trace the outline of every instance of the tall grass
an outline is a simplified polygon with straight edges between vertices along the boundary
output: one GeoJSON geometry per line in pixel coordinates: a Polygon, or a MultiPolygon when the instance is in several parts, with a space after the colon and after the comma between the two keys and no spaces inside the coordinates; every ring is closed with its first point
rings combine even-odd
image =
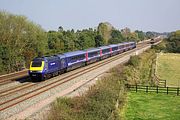
{"type": "Polygon", "coordinates": [[[152,50],[149,50],[145,52],[139,56],[138,57],[136,56],[131,57],[131,58],[128,65],[126,66],[125,66],[124,70],[123,75],[125,78],[128,84],[140,84],[149,85],[154,84],[154,81],[152,81],[152,64],[156,56],[155,54],[155,50],[151,49],[152,50]]]}
{"type": "Polygon", "coordinates": [[[115,68],[110,71],[111,75],[105,76],[107,77],[102,78],[102,80],[98,81],[97,84],[89,88],[89,89],[85,94],[71,98],[59,98],[53,103],[50,114],[48,117],[49,120],[105,120],[120,119],[118,106],[119,107],[121,107],[123,102],[125,98],[125,94],[124,85],[122,80],[120,76],[121,76],[121,69],[120,71],[118,66],[117,68],[115,68]]]}

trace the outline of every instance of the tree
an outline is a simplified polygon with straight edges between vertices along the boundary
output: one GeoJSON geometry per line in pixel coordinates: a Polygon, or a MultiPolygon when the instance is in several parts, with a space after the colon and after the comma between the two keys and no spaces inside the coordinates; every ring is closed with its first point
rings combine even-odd
{"type": "Polygon", "coordinates": [[[59,32],[63,32],[63,27],[61,26],[59,26],[58,30],[59,32]]]}
{"type": "Polygon", "coordinates": [[[26,63],[27,67],[28,66],[33,57],[37,56],[39,51],[40,52],[43,54],[45,53],[45,50],[47,46],[47,37],[45,32],[40,26],[35,24],[27,19],[26,17],[22,16],[13,15],[9,13],[5,12],[0,12],[0,39],[1,47],[0,52],[2,56],[1,60],[0,61],[5,64],[2,65],[4,66],[0,68],[0,71],[12,72],[17,70],[19,66],[24,66],[21,64],[26,63]],[[27,53],[31,51],[28,50],[31,49],[34,51],[34,55],[33,53],[32,56],[26,56],[27,53]]]}
{"type": "Polygon", "coordinates": [[[166,46],[168,51],[171,52],[180,53],[180,30],[175,31],[177,32],[172,32],[168,39],[167,40],[168,44],[166,46]]]}
{"type": "Polygon", "coordinates": [[[124,39],[120,31],[118,30],[112,30],[111,37],[111,39],[109,41],[110,44],[116,44],[124,41],[124,39]]]}
{"type": "Polygon", "coordinates": [[[110,23],[106,22],[104,23],[100,23],[98,26],[98,34],[100,34],[103,38],[105,44],[107,44],[109,40],[111,37],[111,33],[114,28],[113,27],[110,23]]]}
{"type": "Polygon", "coordinates": [[[102,36],[100,35],[96,35],[95,38],[95,47],[98,47],[104,45],[104,41],[102,36]]]}
{"type": "Polygon", "coordinates": [[[138,38],[137,37],[137,41],[141,41],[145,39],[145,33],[144,35],[143,31],[136,30],[135,33],[136,33],[138,38]]]}

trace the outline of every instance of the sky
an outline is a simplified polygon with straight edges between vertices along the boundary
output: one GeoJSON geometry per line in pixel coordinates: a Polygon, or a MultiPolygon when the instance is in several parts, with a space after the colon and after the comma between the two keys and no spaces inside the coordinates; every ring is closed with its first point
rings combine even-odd
{"type": "Polygon", "coordinates": [[[148,31],[165,32],[169,32],[174,31],[180,29],[180,0],[0,0],[0,10],[9,12],[13,14],[26,16],[30,20],[39,25],[46,30],[57,30],[59,26],[62,26],[65,30],[70,29],[75,29],[75,30],[79,29],[96,28],[100,22],[107,22],[111,23],[114,27],[118,29],[122,29],[126,27],[130,28],[132,30],[141,30],[145,32],[148,31]]]}

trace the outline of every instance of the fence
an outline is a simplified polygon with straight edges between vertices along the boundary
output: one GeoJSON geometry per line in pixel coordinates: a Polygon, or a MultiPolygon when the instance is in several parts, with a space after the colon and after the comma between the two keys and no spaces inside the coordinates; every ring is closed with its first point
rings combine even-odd
{"type": "Polygon", "coordinates": [[[135,92],[142,91],[147,93],[150,92],[162,93],[171,94],[176,94],[178,96],[180,94],[179,91],[180,93],[180,88],[178,87],[166,87],[154,86],[150,86],[136,85],[129,85],[128,83],[127,88],[131,91],[137,91],[135,92]]]}
{"type": "Polygon", "coordinates": [[[167,83],[165,82],[167,81],[159,78],[154,74],[153,80],[154,79],[157,83],[157,85],[162,87],[166,87],[167,83]]]}

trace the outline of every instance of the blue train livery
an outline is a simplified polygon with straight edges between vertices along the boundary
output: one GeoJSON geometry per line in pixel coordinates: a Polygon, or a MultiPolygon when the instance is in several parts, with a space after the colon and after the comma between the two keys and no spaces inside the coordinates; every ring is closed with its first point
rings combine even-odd
{"type": "Polygon", "coordinates": [[[29,75],[32,79],[44,80],[44,79],[52,77],[65,72],[68,71],[75,69],[100,60],[104,59],[109,57],[126,51],[137,47],[135,42],[124,42],[124,43],[108,45],[109,46],[103,46],[96,48],[91,48],[89,49],[76,51],[59,54],[53,56],[49,56],[41,57],[34,58],[30,64],[29,75]]]}

